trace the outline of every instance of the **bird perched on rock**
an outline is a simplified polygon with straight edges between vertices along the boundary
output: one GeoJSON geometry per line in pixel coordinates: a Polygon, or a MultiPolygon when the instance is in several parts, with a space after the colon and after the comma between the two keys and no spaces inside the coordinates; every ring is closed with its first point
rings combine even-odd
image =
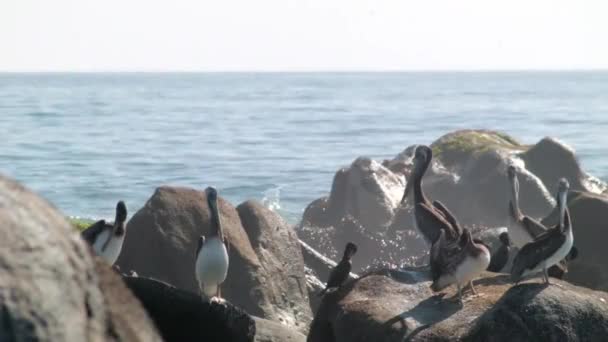
{"type": "Polygon", "coordinates": [[[327,283],[326,288],[319,293],[319,296],[323,296],[330,288],[334,288],[339,287],[347,280],[351,270],[352,266],[351,259],[353,255],[357,252],[357,246],[353,243],[349,242],[346,246],[343,256],[341,260],[332,270],[329,276],[327,283]]]}
{"type": "Polygon", "coordinates": [[[125,203],[122,201],[118,201],[116,208],[116,214],[115,221],[112,225],[103,220],[99,220],[86,229],[81,233],[81,237],[91,245],[96,254],[100,256],[111,265],[115,263],[121,252],[126,232],[127,209],[125,203]]]}
{"type": "Polygon", "coordinates": [[[221,299],[221,284],[226,280],[229,264],[229,259],[226,242],[224,237],[220,214],[218,207],[218,201],[216,188],[208,187],[205,191],[210,213],[211,230],[208,236],[200,236],[196,253],[195,274],[202,294],[206,295],[207,297],[221,299]]]}
{"type": "Polygon", "coordinates": [[[504,232],[499,235],[499,239],[501,243],[500,247],[492,254],[490,264],[487,269],[488,271],[493,272],[500,272],[504,268],[508,261],[511,248],[511,243],[508,232],[504,232]]]}

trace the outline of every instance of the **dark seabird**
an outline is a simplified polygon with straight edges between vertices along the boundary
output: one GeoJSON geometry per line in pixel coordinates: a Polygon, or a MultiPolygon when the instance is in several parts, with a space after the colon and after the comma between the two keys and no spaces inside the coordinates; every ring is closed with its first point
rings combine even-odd
{"type": "Polygon", "coordinates": [[[492,254],[490,264],[487,269],[488,271],[497,273],[503,269],[507,263],[509,259],[509,255],[511,247],[511,243],[508,232],[504,232],[500,234],[499,239],[501,243],[500,247],[492,254]]]}
{"type": "Polygon", "coordinates": [[[456,240],[460,237],[462,230],[455,216],[440,202],[436,200],[431,203],[425,194],[422,188],[422,179],[432,160],[432,149],[424,145],[419,145],[415,150],[412,173],[408,182],[401,202],[405,202],[413,186],[414,196],[414,221],[415,225],[425,238],[427,242],[431,244],[435,242],[439,236],[441,230],[444,229],[447,241],[452,241],[456,240]]]}
{"type": "Polygon", "coordinates": [[[104,259],[111,265],[115,263],[121,252],[126,232],[127,209],[125,203],[122,201],[118,201],[116,208],[116,215],[114,224],[109,224],[104,220],[100,220],[96,222],[81,233],[81,237],[91,245],[96,254],[100,256],[104,259]]]}
{"type": "Polygon", "coordinates": [[[445,236],[445,231],[441,230],[438,238],[431,251],[431,274],[433,282],[430,288],[435,292],[440,291],[451,285],[456,284],[458,289],[458,298],[462,305],[462,288],[468,284],[475,295],[476,291],[473,285],[473,280],[486,269],[490,263],[490,253],[488,249],[485,245],[475,242],[469,230],[464,229],[460,239],[451,243],[446,241],[445,236]]]}
{"type": "Polygon", "coordinates": [[[221,291],[220,286],[226,280],[229,264],[229,258],[225,239],[223,233],[220,215],[217,203],[217,193],[216,189],[212,187],[208,187],[205,191],[210,213],[211,230],[207,238],[200,236],[196,254],[195,273],[201,292],[208,297],[221,299],[221,291]]]}
{"type": "Polygon", "coordinates": [[[326,288],[319,293],[319,296],[323,296],[330,288],[334,288],[339,287],[347,280],[352,267],[351,259],[353,255],[357,252],[357,246],[349,241],[346,246],[342,259],[332,270],[329,276],[327,283],[326,288]]]}
{"type": "Polygon", "coordinates": [[[514,260],[511,275],[511,279],[517,283],[527,276],[542,272],[545,283],[549,284],[549,278],[547,270],[552,266],[557,264],[568,256],[573,245],[573,235],[571,222],[569,212],[567,208],[567,196],[569,188],[568,180],[561,178],[558,187],[557,199],[559,211],[559,222],[556,226],[545,233],[537,237],[534,241],[527,244],[520,250],[514,260]]]}

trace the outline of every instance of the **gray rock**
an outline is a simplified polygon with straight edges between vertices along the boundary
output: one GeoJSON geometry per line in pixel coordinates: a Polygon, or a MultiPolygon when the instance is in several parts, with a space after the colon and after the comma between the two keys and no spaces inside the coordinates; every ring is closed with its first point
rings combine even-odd
{"type": "Polygon", "coordinates": [[[219,303],[206,301],[200,296],[153,279],[140,277],[123,276],[124,281],[141,302],[156,324],[165,341],[169,342],[194,341],[219,341],[252,342],[256,333],[256,325],[253,318],[242,310],[228,302],[219,303]]]}
{"type": "Polygon", "coordinates": [[[157,341],[161,340],[152,322],[137,300],[108,265],[93,255],[92,251],[73,229],[62,214],[47,202],[17,183],[0,176],[0,298],[0,341],[157,341]]]}
{"type": "Polygon", "coordinates": [[[306,336],[295,330],[289,328],[282,324],[272,321],[256,317],[254,317],[256,325],[256,333],[254,341],[259,342],[306,342],[306,336]]]}
{"type": "Polygon", "coordinates": [[[302,332],[307,332],[309,324],[312,319],[307,287],[302,253],[295,230],[282,219],[279,215],[255,201],[247,201],[237,207],[242,224],[246,231],[252,246],[260,262],[261,267],[256,271],[261,282],[258,288],[261,292],[259,306],[264,313],[262,317],[270,320],[275,321],[302,332]]]}

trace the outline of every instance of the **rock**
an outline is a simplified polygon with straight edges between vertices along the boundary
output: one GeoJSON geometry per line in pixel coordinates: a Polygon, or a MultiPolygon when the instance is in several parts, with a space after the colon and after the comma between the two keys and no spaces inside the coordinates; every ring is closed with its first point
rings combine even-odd
{"type": "Polygon", "coordinates": [[[526,168],[539,177],[544,183],[551,193],[555,193],[557,189],[557,184],[560,178],[565,177],[569,182],[572,190],[585,191],[599,194],[607,188],[606,184],[587,174],[583,171],[575,155],[575,151],[570,147],[561,142],[555,138],[545,137],[536,144],[529,148],[525,153],[521,154],[521,158],[525,161],[526,168]]]}
{"type": "Polygon", "coordinates": [[[290,329],[284,325],[268,320],[256,317],[254,317],[256,325],[256,333],[254,341],[259,342],[273,342],[277,341],[286,342],[306,342],[306,336],[294,330],[290,329]]]}
{"type": "MultiPolygon", "coordinates": [[[[210,215],[204,192],[188,188],[170,187],[165,186],[157,189],[153,195],[128,223],[127,233],[121,255],[117,262],[122,270],[135,270],[138,275],[161,280],[182,289],[195,293],[199,292],[194,270],[196,252],[198,237],[203,234],[207,235],[210,230],[210,215]]],[[[222,198],[218,196],[218,204],[225,236],[228,240],[230,263],[227,279],[222,286],[222,296],[252,314],[263,316],[264,311],[259,306],[262,280],[257,273],[261,268],[260,262],[252,247],[235,208],[222,198]]]]}
{"type": "MultiPolygon", "coordinates": [[[[568,271],[563,279],[575,284],[598,290],[608,291],[608,249],[604,247],[607,236],[606,224],[608,220],[608,197],[587,192],[571,191],[568,198],[568,206],[573,226],[574,244],[578,249],[578,255],[576,259],[568,263],[568,271]]],[[[543,221],[544,225],[554,226],[558,220],[558,214],[556,210],[543,221]]]]}
{"type": "Polygon", "coordinates": [[[399,207],[405,186],[404,178],[395,174],[376,161],[361,156],[355,160],[349,168],[343,168],[336,173],[328,199],[319,199],[308,206],[304,214],[303,224],[312,225],[318,227],[326,227],[337,223],[346,216],[351,216],[370,231],[384,231],[391,221],[395,211],[399,207]]]}
{"type": "Polygon", "coordinates": [[[203,300],[200,296],[188,291],[182,290],[163,282],[148,278],[123,276],[124,281],[141,302],[158,327],[165,341],[227,341],[242,342],[253,341],[256,333],[256,325],[252,317],[241,309],[227,302],[220,303],[203,300]]]}
{"type": "Polygon", "coordinates": [[[484,313],[465,337],[463,341],[588,341],[604,341],[608,332],[608,293],[592,291],[587,289],[566,284],[563,288],[536,283],[527,283],[510,288],[492,308],[484,313]]]}
{"type": "Polygon", "coordinates": [[[254,250],[262,267],[256,271],[261,282],[255,291],[261,291],[258,295],[261,299],[258,304],[263,313],[263,318],[279,322],[298,331],[307,332],[312,316],[307,289],[303,257],[296,233],[279,215],[255,201],[248,201],[236,207],[240,218],[254,250]]]}
{"type": "Polygon", "coordinates": [[[108,266],[98,259],[61,213],[47,202],[17,183],[0,176],[0,253],[0,341],[162,341],[153,324],[137,300],[108,266]]]}
{"type": "Polygon", "coordinates": [[[316,312],[321,302],[321,298],[319,294],[325,287],[325,283],[320,280],[312,269],[306,267],[305,272],[307,284],[307,291],[308,289],[310,307],[312,312],[316,312]]]}
{"type": "Polygon", "coordinates": [[[346,285],[340,290],[325,297],[313,321],[308,338],[308,342],[375,341],[451,341],[455,340],[490,341],[511,341],[516,332],[510,334],[514,326],[526,326],[525,339],[514,340],[548,340],[571,341],[601,339],[608,333],[608,312],[607,293],[588,290],[557,280],[551,280],[559,285],[542,286],[536,280],[512,288],[507,275],[484,274],[482,279],[476,281],[476,288],[480,295],[476,297],[465,297],[464,308],[447,299],[457,292],[452,288],[448,289],[448,295],[442,300],[440,295],[431,292],[427,275],[421,269],[402,272],[379,271],[368,274],[346,285]],[[573,327],[566,339],[547,339],[546,336],[567,336],[556,332],[573,327]],[[511,325],[499,323],[504,328],[498,332],[492,330],[492,322],[499,322],[502,318],[511,325]],[[593,335],[583,330],[588,326],[593,335]],[[542,311],[553,315],[541,315],[542,311]]]}

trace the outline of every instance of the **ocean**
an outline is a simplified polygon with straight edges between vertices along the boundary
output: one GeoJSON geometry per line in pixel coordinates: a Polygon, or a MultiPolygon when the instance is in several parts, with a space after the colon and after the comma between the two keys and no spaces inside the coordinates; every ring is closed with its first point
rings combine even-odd
{"type": "Polygon", "coordinates": [[[156,187],[166,184],[201,188],[214,184],[221,195],[236,205],[247,199],[258,199],[293,223],[297,222],[308,202],[328,193],[336,170],[351,163],[359,155],[378,159],[391,158],[408,146],[417,143],[429,144],[445,133],[464,128],[484,128],[504,131],[524,143],[534,143],[545,136],[555,137],[574,147],[585,170],[602,180],[608,180],[608,72],[417,72],[413,73],[10,73],[0,74],[0,173],[16,179],[51,201],[67,215],[88,218],[113,218],[116,201],[123,198],[133,213],[145,203],[156,187]]]}

